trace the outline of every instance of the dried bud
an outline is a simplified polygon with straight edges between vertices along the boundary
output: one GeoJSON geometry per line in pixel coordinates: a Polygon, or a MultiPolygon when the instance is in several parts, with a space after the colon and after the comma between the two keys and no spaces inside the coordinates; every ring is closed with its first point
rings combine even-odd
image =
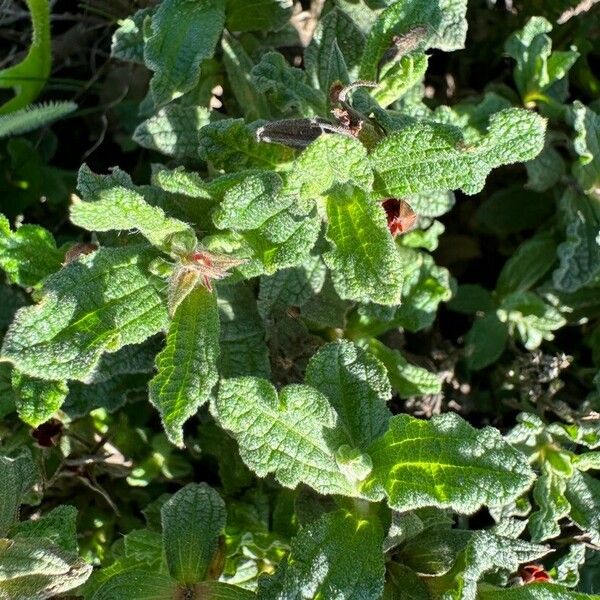
{"type": "Polygon", "coordinates": [[[401,199],[390,198],[383,202],[383,207],[386,212],[388,228],[394,237],[405,233],[411,230],[416,225],[417,215],[406,201],[401,199]]]}

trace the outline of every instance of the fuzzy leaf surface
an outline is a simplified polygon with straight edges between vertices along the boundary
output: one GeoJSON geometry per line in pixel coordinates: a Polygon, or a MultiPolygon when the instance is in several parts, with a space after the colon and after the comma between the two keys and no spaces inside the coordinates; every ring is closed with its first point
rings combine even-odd
{"type": "Polygon", "coordinates": [[[339,416],[339,423],[345,431],[352,447],[364,449],[372,442],[386,431],[391,414],[386,404],[392,395],[385,368],[376,358],[348,341],[341,341],[325,345],[312,357],[306,369],[305,382],[327,396],[331,404],[339,416]]]}
{"type": "Polygon", "coordinates": [[[377,145],[371,154],[371,161],[375,174],[375,190],[383,197],[400,197],[428,191],[461,189],[468,194],[478,193],[483,187],[486,177],[492,169],[505,164],[530,160],[536,157],[542,149],[544,143],[545,121],[535,113],[511,107],[492,116],[487,133],[471,144],[465,144],[460,130],[455,127],[427,121],[418,121],[388,136],[377,145]]]}
{"type": "Polygon", "coordinates": [[[47,279],[44,286],[42,300],[39,304],[19,309],[4,339],[1,358],[14,364],[19,371],[31,376],[57,381],[71,379],[83,381],[92,373],[104,352],[114,352],[126,345],[139,343],[163,329],[167,322],[167,311],[164,301],[148,277],[147,266],[156,254],[145,245],[117,248],[103,248],[70,264],[47,279]]]}
{"type": "Polygon", "coordinates": [[[483,505],[498,506],[516,498],[532,484],[533,473],[521,454],[502,439],[499,432],[491,427],[477,430],[455,414],[448,413],[426,421],[402,414],[391,418],[389,429],[384,436],[375,441],[368,451],[373,461],[373,471],[361,490],[376,499],[387,497],[390,507],[404,511],[425,506],[436,506],[440,508],[451,508],[461,513],[473,513],[483,505]]]}
{"type": "Polygon", "coordinates": [[[187,158],[193,160],[198,158],[199,144],[199,132],[202,128],[210,123],[210,111],[203,107],[172,104],[161,108],[158,112],[138,125],[133,134],[133,140],[142,147],[160,152],[168,156],[173,156],[179,158],[187,158]]]}
{"type": "Polygon", "coordinates": [[[399,254],[387,226],[384,210],[381,205],[370,200],[365,192],[358,188],[339,187],[333,190],[327,197],[327,209],[328,225],[326,236],[332,248],[324,254],[324,260],[331,270],[335,287],[341,298],[366,302],[370,301],[388,305],[398,304],[402,290],[402,273],[399,254]]]}
{"type": "Polygon", "coordinates": [[[487,571],[505,569],[512,572],[516,571],[519,565],[539,559],[549,552],[549,548],[520,540],[495,535],[487,531],[476,531],[469,541],[463,555],[464,567],[456,576],[453,588],[443,594],[442,600],[474,600],[478,597],[477,590],[477,583],[487,571]]]}
{"type": "Polygon", "coordinates": [[[281,29],[291,17],[293,4],[292,0],[257,0],[251,3],[246,0],[227,0],[227,19],[226,24],[228,29],[232,31],[268,31],[281,29]]]}
{"type": "Polygon", "coordinates": [[[142,194],[128,187],[117,185],[98,190],[95,194],[87,195],[81,200],[77,198],[71,206],[70,213],[71,221],[75,224],[91,231],[132,230],[139,230],[148,240],[152,244],[158,247],[166,248],[170,237],[176,234],[188,235],[193,238],[194,234],[190,227],[181,221],[167,216],[161,208],[148,204],[142,194]]]}
{"type": "Polygon", "coordinates": [[[169,327],[165,348],[157,355],[156,364],[158,372],[149,384],[149,392],[150,402],[159,410],[165,431],[172,442],[178,445],[183,445],[183,424],[209,399],[211,391],[218,379],[217,362],[219,354],[219,319],[216,296],[202,286],[196,286],[179,305],[169,327]]]}
{"type": "Polygon", "coordinates": [[[571,115],[572,122],[576,135],[573,143],[575,151],[579,156],[579,160],[574,166],[574,172],[585,192],[596,199],[600,199],[600,115],[588,108],[579,101],[574,101],[571,115]]]}
{"type": "Polygon", "coordinates": [[[43,600],[72,589],[83,583],[89,576],[93,567],[86,563],[75,555],[42,538],[38,539],[17,538],[10,540],[0,538],[0,596],[12,600],[43,600]]]}
{"type": "Polygon", "coordinates": [[[46,381],[25,375],[13,368],[12,377],[12,386],[15,393],[15,403],[20,419],[32,427],[36,427],[48,420],[61,407],[67,396],[69,390],[65,381],[46,381]]]}
{"type": "Polygon", "coordinates": [[[172,496],[162,507],[161,516],[165,554],[169,572],[176,581],[183,584],[193,584],[204,580],[214,554],[217,548],[218,540],[225,526],[226,517],[225,504],[217,492],[204,483],[192,484],[187,485],[172,496]]]}
{"type": "Polygon", "coordinates": [[[394,36],[405,34],[415,27],[420,26],[427,26],[427,30],[419,49],[436,48],[447,51],[463,48],[467,30],[466,12],[467,4],[466,0],[417,0],[410,2],[394,2],[383,11],[372,28],[366,44],[361,63],[360,78],[370,80],[376,79],[378,63],[385,53],[392,45],[394,36]]]}
{"type": "Polygon", "coordinates": [[[238,442],[241,456],[245,463],[261,477],[273,472],[279,482],[288,487],[294,487],[302,481],[322,493],[354,494],[352,486],[336,462],[335,452],[344,438],[335,429],[337,416],[327,400],[320,392],[306,385],[291,385],[282,389],[279,395],[271,383],[263,379],[245,377],[222,380],[217,398],[211,410],[221,426],[231,432],[238,442]]]}
{"type": "Polygon", "coordinates": [[[225,20],[224,3],[219,0],[200,0],[193,2],[185,0],[164,0],[151,18],[151,32],[144,46],[144,63],[155,73],[150,83],[155,105],[161,106],[191,90],[199,81],[202,61],[212,56],[222,31],[225,20]]]}
{"type": "Polygon", "coordinates": [[[36,481],[38,474],[30,455],[22,454],[14,458],[11,458],[0,455],[0,535],[5,535],[8,530],[18,519],[19,509],[25,495],[36,481]]]}
{"type": "Polygon", "coordinates": [[[9,221],[0,213],[0,268],[6,272],[9,282],[26,287],[38,285],[48,276],[60,269],[64,255],[57,247],[54,238],[51,233],[42,227],[35,225],[23,225],[15,231],[11,231],[9,221]]]}
{"type": "Polygon", "coordinates": [[[600,198],[583,195],[567,189],[560,202],[560,206],[566,226],[566,240],[560,244],[557,251],[560,263],[558,267],[553,274],[553,281],[558,290],[569,292],[573,292],[593,281],[600,272],[600,198]]]}
{"type": "Polygon", "coordinates": [[[382,549],[383,529],[375,517],[361,518],[343,509],[324,515],[303,528],[292,541],[291,553],[287,561],[280,566],[274,577],[263,579],[259,581],[259,597],[268,600],[300,600],[304,598],[343,598],[349,600],[378,600],[382,597],[385,569],[382,549]]]}

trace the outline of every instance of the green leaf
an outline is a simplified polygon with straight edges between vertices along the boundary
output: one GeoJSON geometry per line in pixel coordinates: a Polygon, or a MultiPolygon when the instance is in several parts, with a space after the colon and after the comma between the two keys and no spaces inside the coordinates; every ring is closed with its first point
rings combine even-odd
{"type": "Polygon", "coordinates": [[[571,506],[570,517],[579,527],[589,535],[592,543],[596,544],[600,543],[600,481],[586,473],[581,473],[576,470],[568,481],[565,495],[567,500],[571,506]]]}
{"type": "Polygon", "coordinates": [[[77,530],[76,525],[77,511],[73,506],[65,505],[60,505],[44,515],[34,520],[24,521],[18,523],[10,530],[10,538],[27,538],[34,541],[43,538],[52,542],[66,551],[77,554],[77,530]]]}
{"type": "Polygon", "coordinates": [[[339,81],[345,84],[350,83],[349,73],[356,74],[364,46],[364,36],[352,19],[344,11],[333,7],[319,22],[309,45],[306,49],[304,56],[305,68],[312,84],[328,94],[330,87],[334,82],[339,81]]]}
{"type": "Polygon", "coordinates": [[[15,403],[20,419],[32,427],[37,427],[52,417],[57,410],[61,407],[69,391],[65,381],[46,381],[25,375],[13,368],[12,375],[12,385],[15,395],[15,403]]]}
{"type": "Polygon", "coordinates": [[[532,17],[526,24],[523,29],[513,34],[507,41],[505,45],[505,50],[517,63],[514,70],[514,78],[524,103],[537,100],[540,94],[547,91],[554,84],[566,76],[570,68],[578,58],[579,53],[574,50],[552,53],[552,40],[546,34],[552,30],[552,25],[543,17],[532,17]]]}
{"type": "Polygon", "coordinates": [[[6,272],[10,283],[15,283],[24,287],[37,286],[47,277],[60,269],[65,253],[56,248],[56,243],[52,234],[42,227],[35,225],[23,225],[12,233],[8,219],[0,213],[0,268],[6,272]]]}
{"type": "Polygon", "coordinates": [[[253,132],[247,127],[242,119],[226,119],[209,124],[200,130],[199,154],[202,159],[210,163],[217,169],[233,171],[256,167],[268,169],[276,169],[292,160],[294,153],[292,149],[278,144],[270,144],[258,142],[253,132]]]}
{"type": "Polygon", "coordinates": [[[559,265],[553,274],[553,283],[559,291],[573,292],[595,280],[600,272],[600,198],[596,199],[592,197],[579,194],[567,188],[560,201],[560,206],[566,226],[566,240],[558,246],[559,265]]]}
{"type": "Polygon", "coordinates": [[[375,190],[383,197],[399,197],[437,190],[461,189],[468,194],[478,193],[483,187],[487,176],[492,169],[505,164],[531,160],[542,150],[544,141],[545,121],[535,113],[512,107],[497,113],[491,117],[487,134],[470,144],[465,144],[461,132],[457,128],[428,121],[417,121],[383,139],[371,153],[371,161],[375,174],[375,190]]]}
{"type": "Polygon", "coordinates": [[[225,505],[219,494],[206,484],[189,484],[172,496],[163,506],[161,510],[164,549],[169,572],[174,579],[183,584],[192,584],[202,581],[206,578],[209,566],[218,546],[218,540],[225,526],[226,516],[225,505]]]}
{"type": "Polygon", "coordinates": [[[477,318],[468,332],[465,337],[465,355],[468,368],[473,371],[480,370],[492,364],[498,360],[504,351],[509,337],[509,331],[507,325],[498,319],[495,313],[489,313],[481,318],[477,318]]]}
{"type": "Polygon", "coordinates": [[[161,106],[193,89],[199,83],[202,61],[213,56],[216,45],[221,35],[225,20],[224,4],[219,0],[199,0],[192,2],[185,0],[164,0],[151,18],[150,31],[144,47],[144,59],[146,66],[154,72],[150,85],[155,104],[161,106]]]}
{"type": "Polygon", "coordinates": [[[503,298],[500,307],[497,311],[497,316],[503,323],[507,323],[511,332],[518,335],[525,347],[530,351],[536,348],[545,340],[550,340],[554,339],[552,332],[560,328],[566,324],[566,320],[557,308],[546,302],[534,292],[515,292],[503,298]]]}
{"type": "Polygon", "coordinates": [[[380,600],[383,590],[385,569],[382,549],[383,531],[379,522],[374,516],[360,517],[344,510],[339,510],[325,515],[303,528],[293,540],[290,556],[279,568],[274,577],[259,580],[259,597],[268,600],[311,598],[343,598],[349,600],[380,600]]]}
{"type": "Polygon", "coordinates": [[[386,403],[391,398],[391,390],[384,365],[371,355],[347,340],[326,344],[312,357],[306,369],[305,382],[326,396],[337,413],[339,418],[338,425],[342,426],[352,447],[365,450],[367,446],[386,431],[391,415],[386,403]]]}
{"type": "Polygon", "coordinates": [[[92,570],[92,565],[86,563],[75,555],[42,538],[35,539],[19,538],[9,540],[0,538],[0,595],[11,600],[40,600],[50,598],[79,586],[88,578],[92,570]]]}
{"type": "Polygon", "coordinates": [[[165,155],[194,160],[198,160],[199,146],[199,132],[202,128],[210,123],[210,111],[206,108],[199,106],[189,106],[173,104],[162,108],[155,114],[138,125],[133,134],[133,140],[142,147],[160,152],[165,155]]]}
{"type": "Polygon", "coordinates": [[[579,158],[573,168],[574,173],[586,193],[596,200],[600,199],[600,116],[578,101],[574,101],[570,116],[576,134],[573,143],[573,147],[579,158]]]}
{"type": "Polygon", "coordinates": [[[409,2],[395,2],[383,11],[372,28],[366,44],[362,59],[359,78],[370,80],[376,79],[378,63],[388,49],[392,46],[394,36],[404,34],[417,26],[427,26],[427,31],[425,37],[421,44],[421,49],[436,48],[447,51],[464,48],[467,29],[467,22],[465,18],[467,5],[465,0],[417,0],[409,2]]]}
{"type": "Polygon", "coordinates": [[[368,343],[368,350],[384,364],[392,387],[401,398],[406,398],[440,393],[443,384],[439,375],[410,363],[398,350],[391,349],[372,337],[368,343]]]}
{"type": "Polygon", "coordinates": [[[505,237],[510,234],[536,228],[555,214],[555,202],[551,195],[536,193],[525,189],[520,185],[513,185],[495,192],[480,205],[475,216],[476,223],[482,229],[500,237],[505,237]]]}
{"type": "Polygon", "coordinates": [[[407,56],[403,56],[399,61],[393,63],[391,67],[386,70],[377,87],[373,91],[371,95],[382,107],[386,107],[399,99],[406,93],[416,85],[421,82],[426,72],[428,65],[428,59],[427,55],[420,53],[416,53],[407,56]]]}
{"type": "Polygon", "coordinates": [[[37,480],[38,473],[30,455],[24,453],[12,458],[0,455],[0,535],[5,535],[9,528],[18,520],[19,508],[25,496],[37,480]]]}
{"type": "Polygon", "coordinates": [[[464,284],[458,286],[456,295],[448,302],[448,306],[451,310],[465,314],[474,314],[478,312],[490,312],[494,310],[496,305],[491,293],[488,290],[477,284],[464,284]]]}
{"type": "Polygon", "coordinates": [[[218,287],[218,302],[220,325],[220,354],[218,362],[219,373],[222,377],[255,376],[268,378],[270,374],[269,354],[265,339],[265,328],[258,312],[254,293],[250,286],[241,283],[236,285],[223,285],[218,287]]]}
{"type": "Polygon", "coordinates": [[[523,456],[504,441],[498,431],[490,426],[478,431],[452,412],[425,421],[406,415],[392,416],[388,432],[373,443],[368,452],[373,462],[373,471],[361,490],[375,501],[387,497],[390,507],[404,511],[425,506],[447,507],[466,514],[476,512],[482,505],[499,506],[515,499],[531,485],[534,475],[523,456]]]}
{"type": "Polygon", "coordinates": [[[403,544],[399,552],[402,562],[417,573],[425,575],[442,575],[449,571],[456,559],[458,554],[463,551],[474,533],[470,531],[457,529],[426,529],[403,544]]]}
{"type": "MultiPolygon", "coordinates": [[[[137,229],[155,246],[168,250],[170,249],[170,240],[176,235],[185,235],[195,240],[195,235],[192,229],[185,223],[167,216],[161,208],[152,206],[145,201],[144,196],[131,188],[120,185],[97,190],[97,192],[89,195],[84,193],[82,200],[76,198],[70,208],[70,216],[73,223],[88,230],[95,231],[128,230],[137,229]]],[[[87,167],[82,166],[80,177],[88,177],[87,167]]]]}
{"type": "Polygon", "coordinates": [[[199,407],[208,401],[211,391],[218,379],[217,364],[219,353],[219,320],[216,296],[202,286],[198,286],[186,296],[177,309],[168,330],[165,349],[157,356],[156,363],[158,372],[149,384],[149,392],[150,402],[159,410],[165,431],[171,441],[179,446],[183,446],[183,434],[182,427],[186,420],[196,413],[199,407]]]}
{"type": "Polygon", "coordinates": [[[554,473],[548,468],[548,472],[543,474],[536,480],[533,490],[533,497],[540,509],[531,514],[528,524],[532,542],[539,542],[556,537],[560,534],[560,528],[559,521],[568,516],[571,507],[565,497],[566,482],[564,478],[554,473]]]}
{"type": "Polygon", "coordinates": [[[500,297],[513,292],[523,292],[530,289],[546,275],[556,261],[556,243],[552,234],[541,233],[521,244],[518,248],[509,258],[504,265],[498,279],[495,290],[500,297]]]}
{"type": "Polygon", "coordinates": [[[327,270],[319,255],[311,255],[302,265],[277,271],[274,275],[260,277],[260,287],[257,304],[259,313],[263,319],[267,319],[273,312],[292,306],[301,307],[315,294],[320,292],[325,282],[327,270]]]}
{"type": "Polygon", "coordinates": [[[442,190],[436,191],[429,191],[414,195],[408,198],[408,203],[419,216],[432,218],[442,216],[451,210],[455,203],[455,195],[450,191],[442,190]]]}
{"type": "Polygon", "coordinates": [[[327,197],[327,208],[328,225],[326,236],[332,247],[322,256],[331,270],[335,287],[341,298],[366,302],[371,301],[388,305],[399,304],[402,287],[402,271],[400,259],[392,237],[387,227],[385,212],[380,204],[372,201],[361,188],[337,187],[327,197]]]}
{"type": "Polygon", "coordinates": [[[251,230],[262,226],[266,221],[291,205],[294,200],[293,196],[281,193],[282,179],[277,173],[267,171],[249,175],[239,183],[230,188],[225,194],[223,200],[213,215],[213,220],[216,226],[221,229],[229,228],[239,231],[251,230]]]}
{"type": "Polygon", "coordinates": [[[287,188],[300,196],[304,200],[309,201],[317,198],[327,193],[337,184],[349,183],[363,189],[366,192],[370,191],[373,183],[373,175],[365,147],[355,138],[333,134],[320,136],[306,148],[294,162],[288,177],[287,188]]]}
{"type": "MultiPolygon", "coordinates": [[[[429,327],[433,324],[439,304],[449,300],[452,296],[452,289],[453,283],[448,270],[435,264],[430,255],[407,248],[400,248],[400,263],[403,267],[404,280],[402,290],[402,304],[395,311],[393,326],[400,326],[408,331],[415,332],[429,327]]],[[[386,330],[392,328],[387,326],[386,330]]]]}
{"type": "Polygon", "coordinates": [[[343,473],[336,461],[335,452],[344,441],[335,429],[337,417],[326,398],[319,391],[304,385],[291,385],[282,389],[279,395],[271,383],[263,379],[245,377],[222,380],[218,396],[210,409],[221,426],[231,432],[238,442],[241,456],[245,463],[261,477],[273,472],[281,484],[288,487],[294,487],[302,481],[323,494],[333,493],[353,495],[353,486],[343,473]]]}
{"type": "Polygon", "coordinates": [[[258,93],[251,79],[250,72],[255,65],[240,42],[232,36],[226,33],[222,38],[223,62],[230,83],[231,91],[235,97],[247,121],[268,118],[271,113],[265,95],[258,93]]]}
{"type": "Polygon", "coordinates": [[[19,310],[5,337],[0,358],[12,363],[18,370],[27,375],[56,381],[71,379],[83,381],[92,373],[104,352],[114,352],[126,345],[139,343],[163,329],[167,322],[167,311],[164,301],[147,276],[147,266],[156,255],[146,245],[117,248],[103,248],[72,263],[47,279],[44,286],[42,300],[39,304],[19,310]]]}
{"type": "MultiPolygon", "coordinates": [[[[503,569],[514,573],[520,564],[534,561],[551,551],[548,547],[536,545],[520,540],[495,535],[487,531],[477,531],[473,535],[467,545],[462,560],[464,567],[457,573],[453,588],[442,595],[442,600],[475,600],[478,596],[477,583],[487,571],[503,569]]],[[[535,587],[540,584],[533,585],[525,587],[535,587]]]]}
{"type": "Polygon", "coordinates": [[[114,600],[127,598],[127,600],[170,600],[177,597],[178,585],[167,575],[153,571],[135,568],[117,574],[109,579],[100,586],[92,596],[90,600],[114,600]]]}
{"type": "Polygon", "coordinates": [[[144,22],[146,18],[151,16],[154,12],[152,8],[141,8],[129,17],[119,20],[119,26],[113,33],[111,45],[111,57],[120,60],[144,64],[144,22]]]}
{"type": "Polygon", "coordinates": [[[226,5],[227,19],[226,24],[228,29],[232,31],[271,31],[281,29],[288,21],[292,14],[292,0],[257,0],[251,3],[246,0],[227,0],[226,5]]]}
{"type": "Polygon", "coordinates": [[[277,52],[269,52],[264,55],[259,63],[252,69],[251,76],[258,92],[265,94],[273,106],[279,110],[283,115],[292,115],[297,114],[304,117],[325,114],[326,110],[326,100],[325,95],[312,87],[307,83],[304,71],[288,65],[283,55],[277,52]]]}
{"type": "Polygon", "coordinates": [[[540,154],[534,159],[525,164],[528,176],[526,188],[538,192],[546,191],[551,189],[561,181],[565,174],[566,170],[565,162],[559,153],[547,140],[544,148],[540,154]]]}
{"type": "Polygon", "coordinates": [[[260,228],[240,233],[230,231],[204,238],[203,243],[208,249],[218,253],[232,254],[236,258],[246,260],[237,269],[246,279],[265,273],[272,274],[278,270],[300,264],[306,260],[317,240],[321,227],[321,220],[314,209],[308,216],[297,216],[290,208],[280,212],[266,221],[260,228]]]}

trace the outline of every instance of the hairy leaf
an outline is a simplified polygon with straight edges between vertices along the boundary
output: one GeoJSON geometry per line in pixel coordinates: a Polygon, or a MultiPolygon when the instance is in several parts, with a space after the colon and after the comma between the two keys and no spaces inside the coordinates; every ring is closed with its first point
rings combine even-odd
{"type": "Polygon", "coordinates": [[[260,168],[275,169],[293,159],[294,153],[292,149],[276,144],[261,143],[257,141],[254,133],[247,127],[242,119],[226,119],[209,124],[201,129],[200,136],[199,154],[202,159],[213,164],[218,169],[225,169],[232,171],[256,167],[260,168]]]}
{"type": "Polygon", "coordinates": [[[202,128],[210,123],[210,111],[204,107],[173,104],[162,108],[155,114],[138,125],[133,134],[133,140],[142,147],[160,152],[166,155],[181,158],[198,159],[199,147],[199,133],[202,128]]]}
{"type": "MultiPolygon", "coordinates": [[[[162,209],[148,204],[140,193],[131,188],[119,185],[98,190],[93,194],[85,194],[82,200],[75,197],[70,210],[71,221],[78,226],[94,231],[128,230],[137,229],[154,245],[160,248],[169,249],[169,241],[177,234],[187,236],[195,240],[195,234],[187,224],[166,215],[162,209]]],[[[88,176],[85,172],[86,167],[82,167],[83,176],[88,176]]]]}
{"type": "Polygon", "coordinates": [[[467,5],[466,0],[417,0],[410,2],[395,2],[383,11],[374,25],[368,38],[362,59],[360,73],[360,78],[371,80],[376,78],[378,63],[388,49],[392,46],[394,36],[399,36],[407,33],[417,26],[426,26],[426,31],[423,40],[420,45],[422,50],[429,48],[436,48],[448,51],[463,48],[467,30],[467,23],[465,18],[467,5]]]}
{"type": "Polygon", "coordinates": [[[341,341],[325,345],[312,357],[306,369],[305,382],[327,396],[339,418],[338,424],[342,426],[348,437],[348,442],[354,447],[364,450],[378,437],[386,431],[391,414],[386,404],[392,395],[385,368],[376,358],[349,342],[341,341]]]}
{"type": "Polygon", "coordinates": [[[220,354],[218,362],[218,367],[220,375],[228,378],[242,376],[270,377],[270,367],[268,350],[265,339],[265,330],[264,325],[258,313],[256,301],[253,291],[248,285],[241,283],[236,285],[224,285],[218,287],[218,302],[220,325],[220,354]]]}
{"type": "Polygon", "coordinates": [[[15,393],[15,404],[20,418],[30,426],[36,427],[48,420],[63,405],[69,390],[65,381],[46,381],[25,375],[13,368],[12,375],[12,386],[15,393]]]}
{"type": "Polygon", "coordinates": [[[305,74],[302,70],[292,67],[287,64],[283,55],[277,52],[267,52],[261,60],[251,71],[252,79],[258,91],[266,94],[271,103],[284,115],[297,114],[304,116],[311,116],[325,113],[325,96],[306,83],[305,74]]]}
{"type": "Polygon", "coordinates": [[[0,269],[5,271],[10,282],[26,287],[39,285],[47,277],[60,269],[64,256],[64,252],[58,249],[51,233],[42,227],[35,225],[23,225],[15,231],[11,231],[9,221],[0,213],[0,269]]]}
{"type": "Polygon", "coordinates": [[[326,236],[332,247],[324,256],[324,260],[332,272],[335,287],[341,298],[362,301],[372,301],[382,304],[391,305],[399,303],[402,287],[402,271],[400,259],[392,237],[388,229],[384,211],[381,205],[370,200],[360,188],[337,187],[327,197],[327,208],[328,226],[326,236]]]}
{"type": "Polygon", "coordinates": [[[486,177],[492,169],[501,165],[533,159],[542,150],[544,141],[545,121],[533,112],[512,108],[496,113],[490,120],[488,132],[473,143],[465,144],[461,132],[457,128],[428,121],[417,121],[383,139],[371,153],[371,160],[375,175],[375,190],[384,197],[400,197],[427,191],[461,189],[468,194],[478,193],[483,187],[486,177]]]}
{"type": "Polygon", "coordinates": [[[567,189],[561,199],[560,204],[566,227],[566,239],[558,248],[559,265],[553,274],[553,282],[557,289],[561,291],[572,292],[594,281],[600,272],[600,199],[583,195],[567,189]]]}
{"type": "Polygon", "coordinates": [[[264,31],[277,30],[283,27],[291,17],[293,4],[292,0],[257,0],[253,2],[249,2],[246,0],[227,0],[227,19],[226,24],[228,29],[232,31],[264,31]]]}
{"type": "Polygon", "coordinates": [[[262,379],[246,377],[223,380],[212,411],[221,426],[230,431],[238,441],[241,456],[245,463],[262,478],[273,471],[279,482],[288,487],[294,487],[302,481],[322,493],[353,494],[353,487],[341,470],[336,461],[335,453],[343,439],[335,429],[337,417],[326,398],[319,391],[304,385],[291,385],[282,389],[279,395],[270,382],[262,379]]]}
{"type": "Polygon", "coordinates": [[[217,364],[219,353],[219,320],[216,296],[202,286],[196,286],[179,305],[171,322],[167,335],[166,346],[157,357],[156,362],[158,372],[149,384],[149,395],[151,403],[159,410],[165,430],[170,440],[179,446],[183,445],[183,434],[182,427],[186,420],[196,413],[199,407],[208,401],[211,391],[218,379],[217,364]]]}
{"type": "Polygon", "coordinates": [[[385,568],[382,550],[383,532],[381,525],[372,515],[362,518],[344,510],[322,515],[319,519],[302,528],[292,542],[291,554],[272,578],[260,579],[259,597],[268,600],[299,600],[303,598],[343,598],[349,600],[380,600],[383,589],[385,568]]]}
{"type": "Polygon", "coordinates": [[[47,279],[44,286],[42,300],[39,304],[19,310],[5,337],[0,357],[14,364],[18,370],[27,375],[56,381],[68,379],[85,380],[94,370],[104,352],[114,352],[126,345],[139,343],[163,329],[168,321],[165,303],[147,275],[147,265],[155,256],[154,252],[144,245],[118,248],[103,248],[72,263],[47,279]]]}
{"type": "Polygon", "coordinates": [[[18,520],[19,508],[26,494],[36,481],[38,473],[30,455],[24,453],[12,458],[0,455],[0,535],[5,535],[8,529],[18,520]]]}
{"type": "Polygon", "coordinates": [[[573,144],[575,151],[580,158],[573,168],[574,172],[585,192],[595,199],[600,201],[600,116],[578,101],[575,101],[570,115],[576,134],[573,144]]]}
{"type": "Polygon", "coordinates": [[[335,82],[350,83],[349,73],[356,73],[364,46],[364,36],[350,16],[342,10],[334,8],[321,19],[304,56],[306,71],[313,85],[328,93],[331,85],[335,82]]]}
{"type": "Polygon", "coordinates": [[[453,589],[443,594],[442,600],[475,600],[477,596],[477,583],[487,571],[503,569],[515,572],[520,564],[536,560],[548,553],[550,548],[533,544],[524,541],[498,536],[486,531],[478,531],[471,538],[464,552],[464,568],[456,575],[453,589]]]}
{"type": "Polygon", "coordinates": [[[498,431],[489,427],[478,431],[454,413],[448,413],[427,421],[416,419],[407,415],[398,415],[392,418],[388,432],[373,443],[368,452],[373,462],[373,471],[361,490],[376,500],[386,497],[390,506],[402,511],[425,506],[448,507],[462,513],[472,513],[483,505],[498,506],[516,498],[532,484],[533,473],[521,454],[503,441],[498,431]]]}
{"type": "Polygon", "coordinates": [[[198,83],[202,61],[212,56],[221,33],[225,20],[224,5],[220,0],[200,0],[193,2],[186,0],[166,0],[161,3],[151,19],[151,32],[144,46],[144,63],[155,73],[150,84],[155,104],[161,106],[191,90],[198,83]]]}
{"type": "Polygon", "coordinates": [[[113,33],[111,45],[111,56],[116,59],[144,64],[144,24],[146,17],[150,18],[153,13],[153,8],[143,8],[138,10],[132,16],[119,20],[119,26],[113,33]]]}
{"type": "Polygon", "coordinates": [[[12,600],[40,600],[54,597],[58,594],[69,591],[83,583],[90,575],[93,566],[86,563],[75,555],[42,538],[36,539],[18,538],[11,540],[0,538],[0,596],[12,600]]]}
{"type": "Polygon", "coordinates": [[[177,492],[162,506],[161,513],[164,546],[167,563],[171,576],[181,584],[194,584],[205,579],[213,556],[217,549],[218,539],[224,528],[226,519],[225,504],[219,495],[209,485],[202,484],[189,484],[177,492]]]}

